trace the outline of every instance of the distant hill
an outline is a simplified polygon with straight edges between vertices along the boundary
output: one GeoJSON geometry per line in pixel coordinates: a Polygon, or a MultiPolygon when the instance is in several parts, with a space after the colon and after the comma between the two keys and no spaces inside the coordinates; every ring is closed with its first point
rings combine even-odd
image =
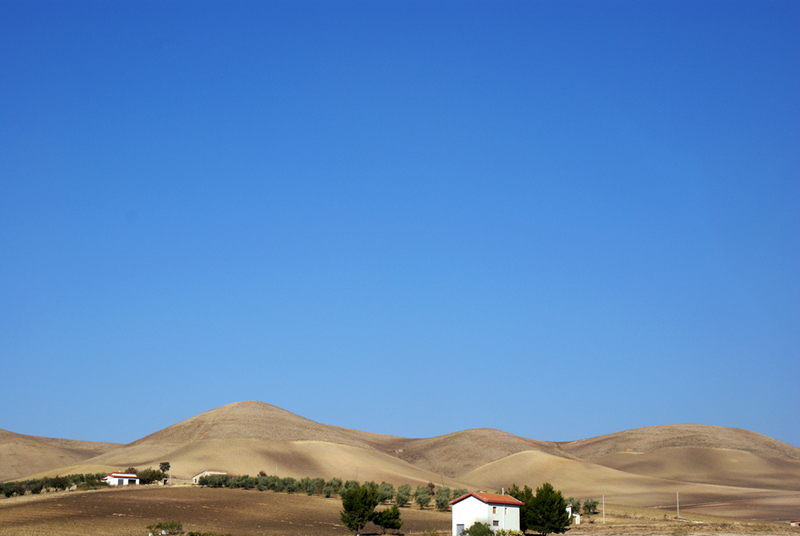
{"type": "Polygon", "coordinates": [[[49,438],[24,435],[0,429],[0,481],[14,480],[32,474],[50,470],[79,463],[114,449],[119,448],[119,444],[49,438]]]}
{"type": "Polygon", "coordinates": [[[640,428],[594,438],[560,444],[562,449],[580,459],[629,473],[677,481],[752,488],[800,490],[800,449],[760,434],[746,430],[714,426],[688,425],[668,425],[640,428]]]}
{"type": "Polygon", "coordinates": [[[759,434],[744,430],[702,425],[668,425],[643,428],[572,442],[547,442],[515,436],[499,430],[475,429],[429,438],[414,439],[370,433],[318,423],[262,402],[249,401],[230,404],[201,414],[124,445],[36,438],[5,432],[0,433],[0,452],[4,461],[0,481],[33,475],[107,471],[136,467],[157,467],[162,460],[171,462],[173,477],[182,482],[207,468],[254,476],[260,471],[281,476],[354,479],[417,485],[433,482],[438,485],[497,491],[512,484],[537,486],[547,480],[568,495],[598,498],[603,492],[618,503],[645,506],[671,504],[677,492],[697,505],[736,501],[757,496],[763,501],[782,493],[782,501],[800,505],[800,449],[759,434]]]}

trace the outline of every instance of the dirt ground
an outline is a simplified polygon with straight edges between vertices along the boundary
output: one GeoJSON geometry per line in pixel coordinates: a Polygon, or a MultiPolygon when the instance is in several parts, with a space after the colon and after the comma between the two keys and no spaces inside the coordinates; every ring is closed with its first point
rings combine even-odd
{"type": "MultiPolygon", "coordinates": [[[[0,500],[0,536],[78,535],[83,536],[147,536],[147,525],[168,521],[181,521],[184,531],[212,532],[237,536],[293,536],[352,535],[340,522],[341,501],[337,498],[311,497],[270,492],[202,488],[186,486],[168,488],[146,487],[81,492],[61,492],[0,500]]],[[[712,533],[718,536],[754,534],[791,534],[800,536],[800,529],[792,529],[785,523],[747,522],[718,518],[696,519],[692,521],[675,521],[661,511],[616,508],[615,513],[607,512],[605,525],[600,515],[584,517],[584,523],[569,530],[575,536],[596,534],[604,536],[617,534],[636,536],[662,535],[677,536],[712,533]]],[[[431,508],[422,511],[416,507],[400,509],[404,521],[401,534],[419,534],[434,529],[442,536],[449,534],[451,525],[450,512],[438,512],[431,508]]],[[[363,533],[381,533],[378,527],[368,525],[363,533]]]]}

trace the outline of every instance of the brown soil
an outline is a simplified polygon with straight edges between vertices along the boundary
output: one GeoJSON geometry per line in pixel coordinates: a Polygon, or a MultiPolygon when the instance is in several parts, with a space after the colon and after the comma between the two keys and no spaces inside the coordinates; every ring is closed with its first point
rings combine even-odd
{"type": "MultiPolygon", "coordinates": [[[[287,494],[268,491],[213,489],[186,486],[170,487],[147,487],[80,492],[62,492],[0,500],[0,534],[6,536],[69,535],[84,536],[130,535],[147,536],[147,525],[174,520],[181,522],[184,531],[212,532],[237,536],[288,535],[348,535],[353,534],[340,522],[341,499],[287,494]]],[[[429,529],[450,531],[450,514],[429,509],[422,511],[416,508],[402,508],[403,534],[420,533],[429,529]]],[[[380,529],[370,524],[364,532],[378,534],[380,529]]]]}
{"type": "MultiPolygon", "coordinates": [[[[73,535],[89,536],[126,535],[147,536],[147,525],[173,520],[182,522],[184,531],[212,532],[237,536],[287,535],[296,536],[348,535],[353,534],[340,521],[341,500],[268,492],[201,488],[187,486],[169,487],[146,487],[83,492],[63,492],[7,499],[0,499],[0,534],[6,536],[73,535]]],[[[785,523],[747,522],[689,514],[686,520],[673,520],[674,512],[607,505],[605,524],[601,515],[584,516],[581,526],[573,526],[568,534],[579,536],[591,534],[645,536],[651,535],[688,536],[695,534],[714,534],[718,536],[774,534],[800,535],[800,529],[792,529],[785,523]]],[[[419,534],[434,529],[442,536],[450,534],[451,515],[429,509],[422,511],[414,507],[402,509],[403,534],[419,534]]],[[[378,534],[381,529],[369,524],[363,534],[378,534]]]]}

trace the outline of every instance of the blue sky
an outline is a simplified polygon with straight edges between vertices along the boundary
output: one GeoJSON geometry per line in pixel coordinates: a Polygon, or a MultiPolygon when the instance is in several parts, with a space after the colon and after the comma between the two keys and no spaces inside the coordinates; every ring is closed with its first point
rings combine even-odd
{"type": "Polygon", "coordinates": [[[0,428],[24,434],[126,443],[227,402],[261,400],[322,423],[408,437],[425,437],[488,426],[537,440],[572,440],[657,424],[696,423],[745,428],[800,446],[797,424],[800,327],[800,5],[795,2],[20,2],[0,1],[0,344],[4,398],[0,428]]]}

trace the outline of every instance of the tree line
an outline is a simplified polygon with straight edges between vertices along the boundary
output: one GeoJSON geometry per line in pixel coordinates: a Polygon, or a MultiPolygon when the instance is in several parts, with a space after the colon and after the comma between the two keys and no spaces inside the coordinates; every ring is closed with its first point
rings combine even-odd
{"type": "Polygon", "coordinates": [[[343,481],[337,477],[327,481],[321,478],[306,477],[298,480],[292,477],[279,477],[275,475],[267,475],[262,472],[258,476],[206,475],[197,480],[200,486],[216,488],[271,490],[276,492],[293,493],[305,493],[309,495],[322,495],[328,498],[338,494],[343,500],[348,491],[365,487],[375,488],[379,503],[393,502],[399,507],[407,507],[412,501],[423,510],[433,502],[437,510],[448,511],[450,500],[467,493],[466,489],[458,489],[452,490],[448,487],[437,488],[432,482],[425,486],[419,486],[412,492],[412,485],[406,484],[396,487],[384,481],[379,485],[374,482],[366,482],[362,484],[354,480],[343,481]]]}
{"type": "Polygon", "coordinates": [[[46,477],[21,481],[6,482],[0,485],[0,489],[5,497],[10,497],[14,495],[21,496],[27,493],[38,494],[45,490],[61,491],[76,486],[80,489],[89,489],[108,485],[100,480],[106,473],[92,473],[90,474],[73,474],[64,476],[46,477]]]}
{"type": "MultiPolygon", "coordinates": [[[[22,496],[27,493],[38,494],[45,490],[62,491],[73,487],[83,490],[109,486],[101,480],[107,473],[88,473],[86,474],[72,474],[64,476],[45,477],[20,481],[7,482],[0,485],[0,492],[7,498],[15,495],[22,496]]],[[[123,472],[137,474],[141,484],[148,484],[162,480],[165,476],[162,471],[150,468],[140,471],[136,468],[130,467],[123,472]]]]}

